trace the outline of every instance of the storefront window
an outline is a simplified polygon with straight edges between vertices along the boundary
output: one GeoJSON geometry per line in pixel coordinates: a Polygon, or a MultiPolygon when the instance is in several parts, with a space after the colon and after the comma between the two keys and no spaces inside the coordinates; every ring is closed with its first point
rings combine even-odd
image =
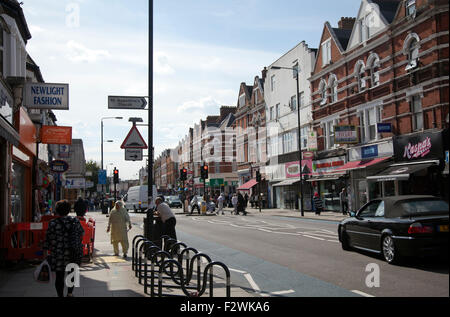
{"type": "Polygon", "coordinates": [[[376,198],[381,198],[382,196],[382,192],[381,187],[382,183],[380,182],[370,182],[369,185],[369,200],[372,200],[376,198]]]}
{"type": "Polygon", "coordinates": [[[14,162],[12,165],[12,178],[11,201],[11,212],[12,222],[16,223],[25,221],[25,167],[19,164],[14,162]]]}
{"type": "Polygon", "coordinates": [[[322,181],[320,185],[320,190],[322,197],[321,197],[324,203],[324,209],[332,211],[340,211],[340,199],[339,194],[344,186],[346,187],[344,180],[340,179],[338,180],[322,181]]]}
{"type": "Polygon", "coordinates": [[[358,190],[359,208],[368,202],[367,192],[366,189],[367,183],[366,181],[359,181],[358,184],[358,190]]]}
{"type": "Polygon", "coordinates": [[[395,196],[395,185],[394,181],[388,181],[384,182],[384,196],[387,197],[391,196],[395,196]]]}

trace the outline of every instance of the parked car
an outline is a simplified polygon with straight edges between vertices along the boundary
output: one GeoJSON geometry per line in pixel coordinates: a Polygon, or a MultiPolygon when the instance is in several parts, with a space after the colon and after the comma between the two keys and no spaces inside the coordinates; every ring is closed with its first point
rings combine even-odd
{"type": "Polygon", "coordinates": [[[182,203],[180,199],[176,196],[167,196],[165,200],[170,207],[173,208],[182,208],[182,203]]]}
{"type": "Polygon", "coordinates": [[[402,258],[408,256],[420,256],[448,254],[449,225],[449,204],[442,199],[432,196],[412,196],[397,196],[375,199],[367,203],[357,213],[351,213],[351,217],[343,220],[338,227],[339,240],[344,250],[349,250],[353,248],[378,253],[389,263],[396,263],[402,258]]]}

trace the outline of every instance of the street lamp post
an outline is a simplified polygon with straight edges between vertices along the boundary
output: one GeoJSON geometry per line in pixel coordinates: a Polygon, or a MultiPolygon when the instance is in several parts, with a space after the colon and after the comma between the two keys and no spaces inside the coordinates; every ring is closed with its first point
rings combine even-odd
{"type": "Polygon", "coordinates": [[[303,184],[302,161],[302,147],[301,143],[302,139],[301,132],[301,119],[300,112],[299,89],[299,67],[298,65],[295,67],[289,67],[271,66],[270,68],[275,70],[284,69],[291,70],[294,72],[296,80],[296,90],[297,108],[298,130],[298,150],[299,154],[300,186],[300,208],[301,216],[304,216],[303,201],[303,184]]]}

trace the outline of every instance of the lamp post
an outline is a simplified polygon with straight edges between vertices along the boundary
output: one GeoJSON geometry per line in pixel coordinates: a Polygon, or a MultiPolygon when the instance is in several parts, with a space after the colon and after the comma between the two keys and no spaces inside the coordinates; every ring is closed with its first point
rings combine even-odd
{"type": "Polygon", "coordinates": [[[299,67],[298,65],[295,67],[289,67],[271,66],[270,69],[278,70],[283,69],[292,70],[296,79],[296,90],[297,108],[298,130],[298,150],[299,154],[300,186],[300,208],[301,216],[304,216],[303,201],[303,182],[302,177],[303,179],[302,170],[302,156],[301,133],[301,119],[300,112],[299,89],[299,67]]]}

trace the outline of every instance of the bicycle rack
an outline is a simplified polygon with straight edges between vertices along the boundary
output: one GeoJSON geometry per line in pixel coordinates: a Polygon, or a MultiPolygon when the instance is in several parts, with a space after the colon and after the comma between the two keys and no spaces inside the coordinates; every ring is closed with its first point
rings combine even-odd
{"type": "Polygon", "coordinates": [[[148,287],[150,287],[150,297],[160,296],[202,296],[206,291],[209,280],[209,296],[213,298],[214,282],[214,276],[213,271],[214,266],[222,267],[226,276],[226,296],[231,297],[230,271],[224,263],[215,261],[213,262],[207,254],[198,252],[195,248],[189,247],[184,243],[166,236],[161,236],[161,247],[148,239],[141,235],[136,235],[132,241],[132,270],[135,271],[135,276],[138,277],[139,283],[144,285],[144,293],[148,295],[148,287]],[[181,289],[184,295],[168,294],[161,293],[163,288],[181,289]],[[197,268],[196,272],[197,280],[196,286],[189,286],[194,275],[194,266],[196,261],[197,268]],[[206,266],[202,272],[202,260],[206,260],[206,266]],[[185,259],[185,267],[183,270],[183,263],[185,259]],[[197,292],[191,292],[188,290],[194,290],[197,292]],[[163,281],[169,282],[164,285],[163,281]]]}

